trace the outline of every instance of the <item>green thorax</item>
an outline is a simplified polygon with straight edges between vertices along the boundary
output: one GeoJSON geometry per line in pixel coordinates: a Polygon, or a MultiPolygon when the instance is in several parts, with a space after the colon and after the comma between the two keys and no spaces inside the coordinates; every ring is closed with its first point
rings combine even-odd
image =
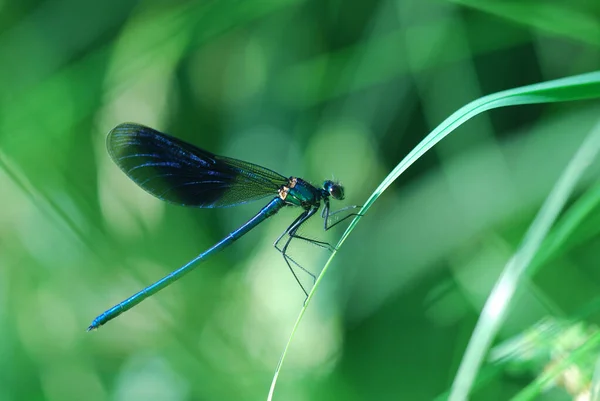
{"type": "Polygon", "coordinates": [[[289,185],[285,187],[286,196],[283,198],[287,204],[307,208],[314,206],[320,205],[322,197],[321,191],[305,181],[299,178],[291,177],[289,185]]]}

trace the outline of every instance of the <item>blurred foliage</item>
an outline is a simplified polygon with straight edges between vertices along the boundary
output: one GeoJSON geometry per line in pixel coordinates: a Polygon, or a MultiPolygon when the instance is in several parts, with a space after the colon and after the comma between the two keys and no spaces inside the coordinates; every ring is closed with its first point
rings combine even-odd
{"type": "Polygon", "coordinates": [[[490,362],[500,364],[507,374],[515,377],[522,376],[535,376],[544,379],[540,391],[552,391],[555,387],[563,388],[576,399],[590,399],[592,376],[600,353],[599,334],[598,327],[591,327],[582,322],[572,322],[550,318],[545,318],[523,333],[507,340],[491,351],[490,356],[490,362]],[[584,344],[592,344],[593,346],[577,358],[570,361],[551,375],[547,375],[555,367],[571,357],[584,344]]]}
{"type": "MultiPolygon", "coordinates": [[[[94,316],[191,259],[249,218],[262,204],[222,210],[185,209],[165,204],[143,192],[114,166],[105,151],[105,134],[118,123],[135,120],[217,153],[246,160],[318,183],[333,176],[346,185],[346,199],[340,206],[362,203],[390,170],[429,132],[463,104],[495,91],[595,70],[600,66],[600,3],[587,1],[301,1],[297,0],[168,2],[132,1],[85,2],[0,1],[0,283],[0,400],[265,400],[272,375],[304,297],[272,243],[295,216],[291,210],[281,212],[193,273],[92,334],[84,331],[94,316]]],[[[342,247],[301,325],[280,376],[275,400],[429,400],[447,393],[485,299],[562,170],[599,117],[599,101],[495,109],[468,122],[411,167],[376,203],[342,247]]],[[[498,345],[536,330],[541,319],[557,319],[543,340],[526,343],[543,361],[536,364],[522,355],[509,364],[491,356],[471,399],[504,400],[520,393],[557,359],[548,349],[570,350],[595,335],[600,317],[600,215],[597,162],[571,202],[574,206],[586,201],[588,213],[567,231],[563,246],[541,255],[526,289],[522,287],[498,339],[498,345]],[[572,337],[576,345],[559,347],[572,337]]],[[[292,254],[304,265],[318,271],[329,254],[298,244],[292,254]]],[[[596,348],[588,347],[576,366],[588,383],[595,374],[596,348]]],[[[538,395],[548,400],[572,400],[576,394],[562,384],[538,395]]],[[[307,235],[335,242],[344,228],[323,234],[321,222],[313,221],[307,235]]]]}

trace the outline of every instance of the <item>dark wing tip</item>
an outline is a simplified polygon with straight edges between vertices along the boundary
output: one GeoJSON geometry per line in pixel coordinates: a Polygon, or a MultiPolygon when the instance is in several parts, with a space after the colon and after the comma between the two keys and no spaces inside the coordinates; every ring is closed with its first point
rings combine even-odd
{"type": "Polygon", "coordinates": [[[106,147],[109,153],[109,155],[113,156],[114,143],[113,143],[115,138],[121,135],[126,134],[131,134],[133,131],[138,130],[144,126],[138,125],[140,124],[126,122],[119,124],[109,131],[106,138],[106,147]]]}
{"type": "Polygon", "coordinates": [[[141,124],[130,122],[126,122],[119,124],[109,131],[107,135],[107,145],[111,143],[112,139],[116,136],[123,135],[129,135],[138,133],[141,131],[156,131],[151,128],[141,124]]]}
{"type": "Polygon", "coordinates": [[[119,153],[123,152],[123,149],[132,144],[132,142],[137,143],[140,137],[157,136],[166,136],[166,135],[152,128],[138,123],[130,122],[125,122],[118,125],[108,132],[106,139],[106,147],[109,154],[114,161],[120,166],[120,164],[117,157],[119,153]]]}

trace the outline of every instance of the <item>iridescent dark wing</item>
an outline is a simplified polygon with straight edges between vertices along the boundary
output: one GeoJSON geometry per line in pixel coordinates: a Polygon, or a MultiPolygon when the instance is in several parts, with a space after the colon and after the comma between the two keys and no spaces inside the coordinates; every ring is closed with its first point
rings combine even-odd
{"type": "Polygon", "coordinates": [[[133,123],[125,123],[119,125],[109,132],[107,139],[107,146],[110,156],[126,175],[146,191],[160,199],[176,204],[206,208],[231,206],[259,199],[268,196],[275,196],[281,186],[289,183],[287,178],[273,171],[254,164],[215,155],[176,138],[147,127],[133,123]]]}

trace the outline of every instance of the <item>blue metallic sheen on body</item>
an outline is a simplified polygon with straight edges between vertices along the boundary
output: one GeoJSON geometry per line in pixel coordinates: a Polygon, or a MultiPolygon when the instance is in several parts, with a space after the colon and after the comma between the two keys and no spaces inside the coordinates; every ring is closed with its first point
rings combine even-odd
{"type": "Polygon", "coordinates": [[[252,218],[243,225],[213,246],[193,259],[183,266],[151,285],[147,287],[96,317],[88,328],[88,331],[97,328],[135,306],[144,300],[180,278],[195,268],[199,262],[203,261],[207,257],[231,244],[254,228],[269,217],[275,215],[281,208],[285,206],[285,202],[280,197],[276,197],[265,206],[252,218]]]}

